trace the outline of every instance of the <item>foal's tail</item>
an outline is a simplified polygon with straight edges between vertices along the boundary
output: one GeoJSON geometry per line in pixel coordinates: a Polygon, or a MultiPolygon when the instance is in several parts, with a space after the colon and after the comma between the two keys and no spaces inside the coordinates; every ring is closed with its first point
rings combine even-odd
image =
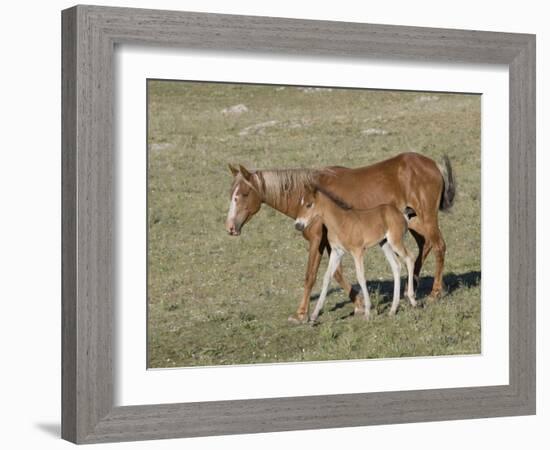
{"type": "Polygon", "coordinates": [[[456,186],[453,174],[451,163],[447,155],[443,157],[444,166],[438,165],[440,171],[444,182],[443,188],[440,201],[439,210],[446,211],[450,209],[453,205],[456,192],[456,186]]]}

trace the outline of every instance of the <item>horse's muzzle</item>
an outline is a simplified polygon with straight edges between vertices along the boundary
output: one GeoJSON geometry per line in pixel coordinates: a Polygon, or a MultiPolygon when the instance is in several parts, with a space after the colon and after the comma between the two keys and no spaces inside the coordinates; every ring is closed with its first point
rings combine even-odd
{"type": "Polygon", "coordinates": [[[295,229],[299,231],[303,231],[305,228],[304,224],[301,222],[295,222],[295,229]]]}
{"type": "Polygon", "coordinates": [[[226,223],[226,229],[229,235],[234,236],[239,236],[240,234],[240,226],[234,223],[226,223]]]}

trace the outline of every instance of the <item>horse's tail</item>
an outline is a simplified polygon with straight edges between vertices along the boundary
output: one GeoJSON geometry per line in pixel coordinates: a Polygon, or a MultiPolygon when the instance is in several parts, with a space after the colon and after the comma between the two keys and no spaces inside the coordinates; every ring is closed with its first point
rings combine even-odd
{"type": "Polygon", "coordinates": [[[456,185],[453,174],[451,163],[447,155],[446,154],[443,158],[444,165],[438,165],[440,171],[444,182],[440,201],[439,210],[442,211],[447,211],[453,206],[456,192],[456,185]]]}

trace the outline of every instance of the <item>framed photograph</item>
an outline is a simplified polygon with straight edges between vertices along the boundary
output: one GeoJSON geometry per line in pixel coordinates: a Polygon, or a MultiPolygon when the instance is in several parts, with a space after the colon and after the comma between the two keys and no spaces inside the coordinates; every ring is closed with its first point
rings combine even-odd
{"type": "Polygon", "coordinates": [[[535,414],[535,39],[534,35],[87,6],[76,6],[62,12],[63,160],[62,437],[77,444],[535,414]]]}

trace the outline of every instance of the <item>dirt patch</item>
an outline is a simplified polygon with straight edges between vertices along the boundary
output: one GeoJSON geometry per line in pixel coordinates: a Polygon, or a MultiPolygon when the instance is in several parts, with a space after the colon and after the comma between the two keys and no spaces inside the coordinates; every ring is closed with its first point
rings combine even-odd
{"type": "Polygon", "coordinates": [[[276,126],[279,122],[275,120],[272,120],[268,121],[249,126],[245,128],[239,132],[239,136],[244,136],[252,134],[263,134],[266,128],[272,127],[276,126]]]}
{"type": "Polygon", "coordinates": [[[390,133],[386,130],[377,128],[367,128],[369,129],[362,130],[361,134],[362,133],[364,135],[386,135],[390,133]]]}
{"type": "Polygon", "coordinates": [[[227,115],[239,115],[248,112],[249,110],[247,106],[243,104],[238,104],[230,107],[224,108],[221,112],[222,114],[227,115]]]}
{"type": "Polygon", "coordinates": [[[164,142],[162,143],[156,143],[150,144],[149,148],[150,148],[151,151],[161,151],[169,149],[173,147],[174,146],[172,143],[164,142]]]}

